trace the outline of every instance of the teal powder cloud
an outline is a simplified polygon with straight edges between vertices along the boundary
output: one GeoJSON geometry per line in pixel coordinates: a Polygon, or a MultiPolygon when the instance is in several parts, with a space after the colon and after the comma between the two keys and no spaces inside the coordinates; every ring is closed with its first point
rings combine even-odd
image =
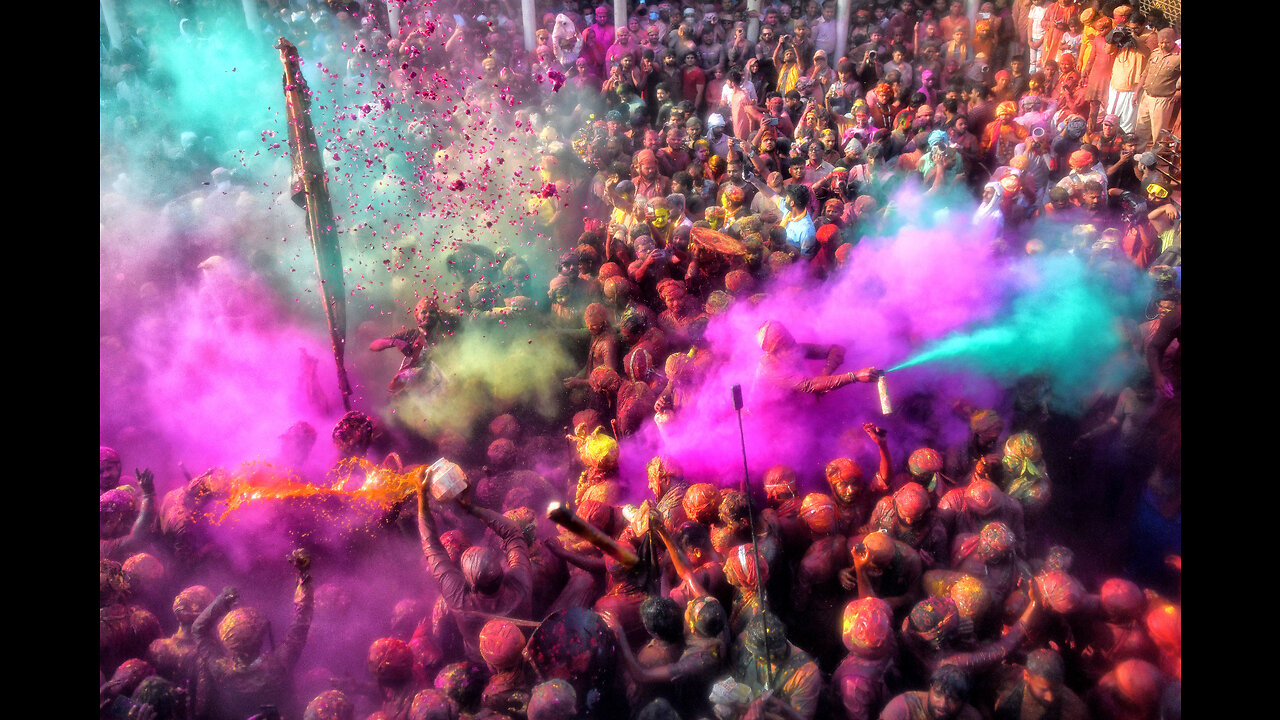
{"type": "Polygon", "coordinates": [[[1124,382],[1137,357],[1128,356],[1121,318],[1140,308],[1147,286],[1141,282],[1126,291],[1109,286],[1074,256],[1057,256],[1023,262],[1016,269],[1019,280],[994,322],[951,334],[932,343],[889,371],[927,364],[983,373],[1007,382],[1028,374],[1043,374],[1051,380],[1056,394],[1066,398],[1078,398],[1100,385],[1113,387],[1124,382]]]}

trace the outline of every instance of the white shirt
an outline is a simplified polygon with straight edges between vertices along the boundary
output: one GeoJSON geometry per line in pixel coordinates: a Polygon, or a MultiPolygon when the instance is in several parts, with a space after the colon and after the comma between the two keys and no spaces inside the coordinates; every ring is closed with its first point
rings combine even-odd
{"type": "Polygon", "coordinates": [[[1043,36],[1044,32],[1042,25],[1042,21],[1048,5],[1033,6],[1029,9],[1028,16],[1029,22],[1030,40],[1034,41],[1039,39],[1043,36]]]}

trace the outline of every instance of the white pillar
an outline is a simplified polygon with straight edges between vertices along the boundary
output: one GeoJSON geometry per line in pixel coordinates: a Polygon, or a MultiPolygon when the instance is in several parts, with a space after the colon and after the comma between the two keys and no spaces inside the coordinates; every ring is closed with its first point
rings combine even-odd
{"type": "Polygon", "coordinates": [[[400,4],[394,0],[390,0],[387,4],[389,22],[390,26],[386,31],[394,38],[401,38],[399,25],[400,19],[400,4]]]}
{"type": "Polygon", "coordinates": [[[627,28],[628,4],[627,0],[614,0],[613,4],[614,10],[614,28],[627,28]]]}
{"type": "Polygon", "coordinates": [[[838,0],[836,20],[837,29],[835,57],[830,59],[831,66],[839,62],[839,59],[845,57],[848,50],[848,42],[851,23],[851,0],[838,0]]]}
{"type": "Polygon", "coordinates": [[[113,47],[119,47],[121,42],[121,31],[119,23],[114,0],[101,0],[100,4],[107,29],[111,46],[113,47]]]}
{"type": "Polygon", "coordinates": [[[748,0],[748,12],[755,11],[755,17],[749,18],[747,29],[747,37],[750,42],[755,43],[758,38],[760,23],[759,13],[761,4],[759,0],[748,0]]]}
{"type": "Polygon", "coordinates": [[[535,36],[537,25],[535,14],[534,0],[521,0],[521,10],[523,26],[523,33],[525,49],[530,52],[534,49],[536,41],[535,36]]]}
{"type": "Polygon", "coordinates": [[[255,0],[242,0],[242,6],[245,17],[247,27],[251,33],[258,34],[261,30],[261,20],[258,13],[255,0]]]}

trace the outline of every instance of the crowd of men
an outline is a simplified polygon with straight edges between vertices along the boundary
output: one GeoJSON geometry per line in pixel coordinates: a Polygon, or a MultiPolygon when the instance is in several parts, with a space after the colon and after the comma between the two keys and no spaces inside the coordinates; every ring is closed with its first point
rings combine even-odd
{"type": "MultiPolygon", "coordinates": [[[[411,312],[415,325],[367,347],[405,355],[388,393],[404,398],[433,382],[432,354],[471,324],[521,317],[561,331],[581,366],[559,389],[562,407],[552,420],[514,406],[465,436],[445,431],[420,444],[398,444],[394,418],[352,410],[330,434],[345,471],[408,478],[411,486],[372,523],[375,542],[351,542],[344,558],[299,532],[291,620],[282,633],[237,590],[276,572],[235,579],[218,540],[234,483],[217,468],[185,479],[122,470],[148,461],[102,446],[100,456],[101,714],[103,718],[515,719],[634,718],[674,720],[1040,718],[1180,718],[1180,258],[1180,40],[1166,17],[1117,2],[1024,0],[989,2],[854,2],[845,38],[832,1],[627,4],[624,23],[611,6],[537,1],[533,50],[526,49],[518,3],[260,2],[260,35],[290,37],[299,51],[424,113],[438,109],[433,68],[457,86],[460,101],[505,130],[528,123],[543,187],[529,207],[531,246],[519,253],[468,247],[453,256],[463,291],[423,295],[411,312]],[[1074,255],[1101,279],[1151,278],[1147,314],[1123,319],[1135,372],[1120,394],[1100,394],[1085,416],[1064,424],[1049,408],[1044,380],[1020,383],[1002,408],[937,397],[955,412],[931,421],[961,429],[958,444],[909,447],[874,422],[855,422],[879,454],[874,469],[844,455],[770,467],[746,484],[698,476],[661,453],[645,460],[644,477],[624,472],[620,443],[651,425],[668,428],[723,358],[705,331],[737,305],[766,303],[779,278],[818,287],[839,277],[857,244],[901,225],[894,197],[905,191],[963,211],[1000,257],[1074,255]],[[423,590],[386,608],[338,582],[334,565],[358,566],[381,545],[409,540],[422,562],[402,568],[423,590]],[[340,605],[369,632],[316,631],[316,617],[340,605]],[[1065,516],[1099,534],[1084,545],[1063,545],[1065,516]],[[343,663],[363,666],[360,678],[320,671],[343,663]],[[531,271],[544,255],[556,258],[554,278],[531,271]]],[[[760,326],[758,380],[780,407],[881,378],[881,368],[843,369],[845,348],[791,335],[783,317],[760,326]]],[[[113,108],[142,107],[147,38],[134,32],[102,61],[113,108]]],[[[318,442],[316,428],[300,423],[283,436],[287,456],[302,461],[318,442]]],[[[198,177],[213,161],[184,137],[171,162],[198,177]]],[[[464,118],[432,128],[435,149],[461,142],[464,118]]],[[[198,2],[175,31],[199,41],[198,2]]],[[[424,184],[449,171],[439,159],[416,178],[424,184]]]]}

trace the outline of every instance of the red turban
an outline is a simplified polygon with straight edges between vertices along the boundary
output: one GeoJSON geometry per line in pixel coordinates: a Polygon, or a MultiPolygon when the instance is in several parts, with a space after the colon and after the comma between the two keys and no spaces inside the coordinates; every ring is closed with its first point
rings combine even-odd
{"type": "MultiPolygon", "coordinates": [[[[754,592],[757,585],[756,566],[754,551],[750,543],[740,545],[730,551],[724,565],[724,571],[726,579],[730,584],[744,591],[754,592]]],[[[762,584],[767,582],[769,577],[768,565],[763,563],[762,559],[760,578],[762,584]]]]}
{"type": "Polygon", "coordinates": [[[745,193],[743,189],[734,185],[728,185],[724,191],[723,196],[726,199],[735,204],[741,204],[745,199],[745,193]]]}
{"type": "Polygon", "coordinates": [[[602,305],[598,303],[592,303],[584,310],[584,324],[588,326],[601,323],[607,323],[608,315],[606,308],[602,305]]]}
{"type": "Polygon", "coordinates": [[[912,453],[908,460],[908,467],[911,474],[917,477],[929,476],[942,470],[944,465],[942,455],[937,451],[930,448],[919,448],[912,453]]]}
{"type": "Polygon", "coordinates": [[[980,541],[987,549],[989,555],[999,557],[1006,555],[1013,550],[1016,538],[1007,525],[1001,522],[992,522],[984,525],[979,534],[980,541]]]}
{"type": "Polygon", "coordinates": [[[796,342],[787,329],[779,322],[771,320],[765,322],[757,332],[757,336],[762,350],[767,353],[783,350],[796,344],[796,342]]]}
{"type": "Polygon", "coordinates": [[[130,658],[120,665],[113,674],[111,679],[123,684],[123,694],[128,695],[132,693],[143,680],[156,674],[154,667],[144,660],[136,658],[130,658]]]}
{"type": "Polygon", "coordinates": [[[867,214],[875,212],[878,208],[878,204],[874,197],[867,195],[860,195],[854,200],[853,207],[855,214],[860,217],[867,214]]]}
{"type": "Polygon", "coordinates": [[[844,457],[833,459],[828,463],[825,469],[825,474],[828,482],[832,484],[842,481],[856,481],[861,480],[863,476],[863,472],[860,466],[850,458],[844,457]]]}
{"type": "Polygon", "coordinates": [[[1141,659],[1129,659],[1119,663],[1111,673],[1114,680],[1114,685],[1127,702],[1137,709],[1153,709],[1159,701],[1163,688],[1163,680],[1161,672],[1155,665],[1141,659]]]}
{"type": "Polygon", "coordinates": [[[979,516],[984,516],[990,513],[995,509],[1000,490],[993,482],[979,478],[974,478],[965,490],[966,505],[975,511],[979,516]]]}
{"type": "Polygon", "coordinates": [[[510,465],[514,461],[516,454],[516,449],[515,445],[511,440],[504,438],[499,438],[490,444],[487,451],[487,458],[492,466],[498,468],[504,468],[510,465]]]}
{"type": "MultiPolygon", "coordinates": [[[[897,551],[896,543],[887,533],[878,531],[867,534],[862,542],[872,564],[878,567],[886,567],[892,560],[897,551]]],[[[850,554],[856,557],[857,551],[855,547],[850,554]]]]}
{"type": "Polygon", "coordinates": [[[528,717],[532,720],[571,718],[577,716],[577,696],[573,687],[566,680],[554,679],[539,684],[532,689],[528,707],[528,717]]]}
{"type": "Polygon", "coordinates": [[[608,262],[601,265],[597,272],[597,276],[599,280],[603,281],[611,277],[620,277],[624,274],[621,268],[617,263],[612,262],[608,262]]]}
{"type": "Polygon", "coordinates": [[[1071,168],[1079,170],[1089,167],[1093,164],[1093,156],[1089,151],[1081,149],[1071,153],[1068,162],[1071,168]]]}
{"type": "Polygon", "coordinates": [[[922,639],[929,641],[938,641],[947,636],[959,623],[958,609],[950,598],[932,596],[917,603],[912,609],[908,617],[908,628],[922,639]]]}
{"type": "Polygon", "coordinates": [[[602,288],[604,297],[612,303],[619,304],[629,298],[631,289],[631,284],[629,280],[624,277],[615,275],[616,276],[602,277],[602,288]]]}
{"type": "Polygon", "coordinates": [[[341,691],[335,690],[328,690],[315,697],[307,706],[304,712],[303,720],[353,720],[355,709],[354,705],[349,701],[341,691]]]}
{"type": "Polygon", "coordinates": [[[953,583],[949,591],[949,596],[962,616],[970,618],[979,618],[992,606],[993,599],[990,592],[982,582],[973,576],[965,575],[953,583]]]}
{"type": "Polygon", "coordinates": [[[912,524],[923,518],[932,505],[927,491],[919,483],[908,482],[896,491],[893,495],[897,513],[904,521],[912,524]]]}
{"type": "Polygon", "coordinates": [[[750,292],[754,287],[754,280],[750,274],[744,270],[733,270],[726,275],[725,279],[726,289],[732,294],[736,296],[743,292],[750,292]]]}
{"type": "Polygon", "coordinates": [[[998,435],[1003,431],[1004,425],[1002,420],[996,412],[988,409],[975,411],[970,417],[970,423],[971,431],[977,434],[993,434],[998,435]]]}
{"type": "Polygon", "coordinates": [[[836,514],[835,501],[828,495],[821,493],[811,493],[806,495],[801,505],[800,514],[802,518],[811,531],[820,535],[829,533],[835,528],[836,514]]]}
{"type": "Polygon", "coordinates": [[[144,588],[153,588],[164,578],[165,568],[154,556],[144,553],[138,553],[126,559],[122,565],[122,569],[139,580],[144,588]]]}
{"type": "Polygon", "coordinates": [[[460,561],[461,556],[463,552],[467,547],[468,541],[460,529],[454,529],[445,532],[440,535],[440,541],[452,561],[456,563],[460,561]]]}
{"type": "Polygon", "coordinates": [[[669,304],[671,300],[684,297],[686,293],[685,288],[683,283],[677,280],[671,279],[667,279],[658,283],[657,290],[660,297],[669,304]]]}
{"type": "Polygon", "coordinates": [[[842,620],[842,639],[846,648],[857,655],[869,658],[877,658],[888,654],[893,649],[892,611],[886,602],[878,598],[866,598],[852,601],[844,608],[842,620]]]}
{"type": "Polygon", "coordinates": [[[215,597],[211,590],[204,586],[198,585],[186,588],[175,597],[173,604],[173,613],[182,625],[192,623],[207,606],[212,602],[215,597]]]}
{"type": "Polygon", "coordinates": [[[652,357],[648,350],[641,346],[636,346],[624,358],[624,369],[628,377],[635,382],[645,382],[649,376],[652,365],[652,357]]]}
{"type": "Polygon", "coordinates": [[[597,410],[591,409],[576,412],[571,419],[572,425],[575,430],[580,426],[585,425],[587,434],[593,432],[596,428],[601,427],[600,416],[597,410]]]}
{"type": "Polygon", "coordinates": [[[829,224],[823,226],[817,230],[816,235],[817,241],[822,244],[829,244],[835,239],[838,233],[839,229],[835,224],[829,224]]]}
{"type": "Polygon", "coordinates": [[[234,609],[221,620],[218,627],[219,637],[224,647],[235,655],[244,658],[254,658],[260,649],[267,622],[265,617],[253,607],[239,607],[234,609]]]}
{"type": "Polygon", "coordinates": [[[611,368],[602,365],[593,369],[589,376],[588,381],[592,389],[598,392],[604,392],[613,393],[617,391],[621,383],[621,379],[617,372],[611,368]]]}
{"type": "Polygon", "coordinates": [[[508,620],[492,619],[484,625],[479,635],[479,649],[484,660],[496,670],[501,671],[513,668],[521,662],[521,653],[525,645],[525,639],[519,628],[508,620]]]}
{"type": "Polygon", "coordinates": [[[683,505],[687,516],[696,522],[710,524],[715,520],[720,500],[719,489],[712,483],[697,483],[687,488],[683,500],[683,505]]]}
{"type": "Polygon", "coordinates": [[[520,434],[520,424],[513,415],[508,414],[504,414],[496,417],[489,425],[489,431],[496,438],[506,438],[514,441],[520,434]]]}
{"type": "Polygon", "coordinates": [[[1113,621],[1120,622],[1132,620],[1140,616],[1146,605],[1146,597],[1140,588],[1131,581],[1121,578],[1111,578],[1104,582],[1100,590],[1100,601],[1106,615],[1113,621]]]}
{"type": "Polygon", "coordinates": [[[842,265],[847,263],[852,252],[853,245],[849,244],[842,244],[835,252],[834,256],[837,262],[842,265]]]}
{"type": "Polygon", "coordinates": [[[391,637],[375,640],[370,647],[367,659],[369,669],[379,684],[386,686],[399,686],[412,679],[412,672],[414,659],[412,651],[404,641],[391,637]]]}
{"type": "Polygon", "coordinates": [[[781,498],[784,493],[788,493],[793,496],[796,494],[796,475],[793,469],[785,465],[776,465],[767,470],[764,477],[764,485],[767,496],[771,499],[781,498]]]}
{"type": "Polygon", "coordinates": [[[1085,588],[1074,578],[1062,571],[1050,571],[1039,578],[1040,587],[1046,604],[1050,609],[1059,614],[1068,614],[1077,610],[1087,594],[1085,588]]]}
{"type": "Polygon", "coordinates": [[[549,285],[549,292],[553,293],[566,287],[572,282],[572,278],[564,275],[558,275],[552,279],[549,285]]]}

